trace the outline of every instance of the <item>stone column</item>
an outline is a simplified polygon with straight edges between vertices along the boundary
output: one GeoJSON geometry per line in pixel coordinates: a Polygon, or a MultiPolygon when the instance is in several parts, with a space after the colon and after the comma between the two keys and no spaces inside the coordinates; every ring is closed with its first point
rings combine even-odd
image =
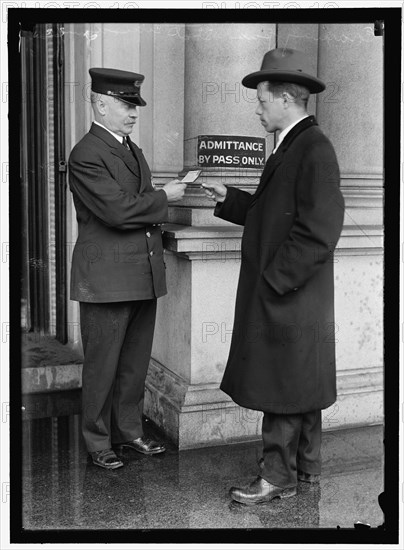
{"type": "MultiPolygon", "coordinates": [[[[219,388],[229,350],[233,320],[235,299],[240,263],[240,242],[243,228],[222,221],[213,216],[213,205],[200,189],[200,182],[212,179],[253,191],[258,183],[261,170],[248,168],[243,170],[204,168],[199,180],[187,188],[186,196],[180,205],[171,208],[171,219],[174,224],[165,227],[165,237],[168,295],[159,300],[155,338],[146,389],[145,413],[161,426],[181,448],[194,447],[260,437],[261,413],[240,409],[219,388]]],[[[243,87],[240,82],[245,75],[259,69],[264,53],[275,46],[275,25],[204,25],[186,25],[184,37],[185,50],[184,107],[184,168],[183,173],[197,164],[196,147],[198,135],[231,135],[265,137],[265,133],[254,113],[256,108],[256,92],[243,87]]],[[[273,140],[271,136],[267,140],[267,154],[272,150],[273,140]]]]}
{"type": "MultiPolygon", "coordinates": [[[[273,137],[265,132],[254,113],[256,108],[256,92],[241,85],[241,80],[245,75],[259,69],[264,53],[275,46],[275,25],[211,24],[188,24],[185,29],[185,72],[184,87],[185,91],[184,104],[184,171],[197,167],[197,138],[201,135],[229,135],[266,137],[266,156],[270,153],[273,147],[273,137]]],[[[204,168],[197,182],[188,186],[185,199],[180,206],[170,209],[171,222],[195,225],[228,224],[212,217],[212,203],[207,200],[200,188],[200,183],[211,178],[252,191],[257,185],[262,170],[252,168],[204,168]]]]}
{"type": "MultiPolygon", "coordinates": [[[[66,120],[67,133],[66,138],[66,152],[68,157],[73,146],[87,133],[90,128],[93,117],[90,100],[91,79],[88,71],[90,67],[107,67],[139,72],[140,62],[140,42],[141,30],[139,24],[103,24],[99,23],[85,24],[78,23],[65,25],[65,44],[66,120]]],[[[71,193],[67,192],[67,283],[69,297],[71,260],[73,250],[77,237],[77,228],[76,215],[71,193]]],[[[78,302],[68,301],[68,332],[69,342],[73,348],[81,350],[81,344],[78,302]]],[[[139,126],[135,125],[132,137],[134,141],[139,142],[139,126]]]]}
{"type": "Polygon", "coordinates": [[[319,77],[329,84],[327,90],[319,96],[317,115],[320,126],[330,138],[335,147],[341,170],[341,184],[346,204],[344,231],[337,251],[335,269],[335,287],[338,390],[339,397],[334,410],[333,419],[334,427],[382,422],[383,416],[383,164],[383,38],[373,34],[373,21],[366,24],[320,25],[318,41],[318,65],[319,77]]]}
{"type": "MultiPolygon", "coordinates": [[[[65,28],[65,81],[66,85],[65,94],[66,138],[66,161],[73,147],[85,134],[89,130],[91,118],[91,108],[88,87],[90,79],[88,72],[90,66],[90,47],[92,32],[90,24],[67,24],[65,28]],[[80,63],[76,63],[76,59],[80,59],[80,63]]],[[[67,269],[66,278],[68,299],[67,303],[68,335],[69,344],[75,349],[81,352],[82,348],[80,332],[79,309],[79,303],[69,300],[70,292],[71,260],[74,247],[78,235],[76,215],[72,195],[68,189],[66,196],[66,249],[67,269]]]]}
{"type": "MultiPolygon", "coordinates": [[[[322,129],[331,139],[336,149],[342,172],[342,188],[347,205],[345,225],[335,258],[336,328],[338,402],[323,414],[324,429],[378,422],[382,419],[382,138],[381,115],[382,41],[369,33],[370,25],[277,25],[277,45],[306,50],[313,60],[313,69],[327,84],[326,91],[310,101],[309,110],[316,115],[322,129]]],[[[233,321],[235,295],[239,269],[241,227],[221,222],[212,216],[211,208],[198,189],[199,181],[188,189],[183,205],[171,209],[172,220],[178,225],[166,226],[166,255],[169,295],[160,301],[155,342],[146,398],[148,415],[162,425],[181,448],[243,440],[260,437],[260,413],[239,408],[218,389],[227,358],[233,321]]],[[[195,167],[196,136],[206,134],[235,134],[260,135],[254,115],[255,106],[237,85],[245,74],[259,69],[263,54],[275,46],[275,40],[260,41],[262,36],[275,38],[275,26],[222,26],[215,32],[193,25],[185,29],[185,74],[184,169],[195,167]]],[[[239,174],[229,170],[204,169],[201,178],[219,178],[227,184],[253,191],[260,172],[239,174]]]]}
{"type": "Polygon", "coordinates": [[[151,24],[140,24],[140,30],[141,52],[139,70],[146,77],[142,88],[142,93],[148,105],[140,109],[139,125],[140,131],[139,144],[143,151],[151,169],[155,185],[160,186],[166,182],[177,177],[183,166],[184,116],[184,24],[167,25],[151,24]]]}
{"type": "Polygon", "coordinates": [[[338,402],[322,414],[325,428],[380,422],[382,418],[382,354],[382,295],[383,273],[382,269],[383,127],[382,37],[374,37],[373,23],[365,24],[337,24],[333,25],[285,24],[278,25],[278,47],[289,47],[305,51],[312,60],[312,69],[326,84],[326,90],[310,99],[308,110],[316,116],[321,128],[331,140],[336,150],[341,170],[341,184],[346,203],[346,211],[344,227],[335,258],[335,294],[338,402]]]}
{"type": "MultiPolygon", "coordinates": [[[[289,48],[299,50],[305,52],[308,56],[310,60],[310,69],[315,76],[318,72],[318,40],[319,28],[318,24],[279,24],[277,32],[277,48],[289,48]]],[[[316,107],[319,96],[316,94],[311,94],[308,104],[308,113],[311,114],[316,115],[316,107]]]]}

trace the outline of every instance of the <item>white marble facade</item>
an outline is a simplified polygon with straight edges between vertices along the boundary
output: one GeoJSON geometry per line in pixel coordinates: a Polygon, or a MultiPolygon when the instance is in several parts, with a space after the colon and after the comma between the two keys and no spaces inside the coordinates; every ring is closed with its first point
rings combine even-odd
{"type": "MultiPolygon", "coordinates": [[[[383,422],[383,240],[382,39],[369,32],[370,25],[321,25],[229,24],[220,25],[138,24],[66,25],[67,82],[79,82],[81,89],[89,82],[89,66],[113,67],[141,72],[146,76],[142,92],[148,104],[141,111],[133,138],[143,150],[158,186],[196,164],[196,136],[207,134],[266,137],[256,116],[254,94],[241,86],[242,77],[260,67],[263,54],[277,44],[308,51],[313,60],[313,69],[328,85],[326,92],[311,101],[309,111],[315,114],[321,127],[334,143],[342,173],[341,184],[346,203],[345,225],[335,258],[335,293],[338,402],[323,413],[324,429],[331,429],[383,422]]],[[[261,413],[240,409],[219,388],[230,344],[236,288],[240,263],[240,240],[243,229],[214,218],[211,204],[195,184],[188,187],[183,204],[170,208],[170,224],[165,228],[168,295],[159,300],[155,338],[146,389],[146,414],[165,429],[180,449],[260,438],[261,413]]],[[[74,103],[66,105],[70,144],[77,142],[90,125],[90,104],[78,95],[74,103]]],[[[203,171],[201,178],[219,178],[226,183],[253,191],[259,179],[260,170],[209,169],[203,171]]],[[[74,208],[69,202],[68,240],[74,242],[76,233],[74,208]]],[[[69,323],[75,327],[78,322],[78,308],[72,302],[69,308],[69,323]]],[[[266,136],[267,154],[272,149],[274,137],[266,136]]],[[[71,337],[72,345],[80,346],[78,330],[71,337]]]]}

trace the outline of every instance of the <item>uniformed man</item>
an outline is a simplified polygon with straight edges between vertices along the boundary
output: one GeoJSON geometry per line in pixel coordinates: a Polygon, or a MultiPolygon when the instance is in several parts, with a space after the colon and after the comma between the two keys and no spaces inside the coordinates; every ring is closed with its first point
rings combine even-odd
{"type": "Polygon", "coordinates": [[[138,107],[146,105],[140,93],[144,75],[115,69],[91,68],[91,98],[94,120],[90,130],[72,150],[69,161],[69,183],[73,196],[78,222],[78,238],[73,252],[71,276],[71,299],[80,301],[80,317],[84,358],[82,384],[82,426],[85,442],[94,464],[107,469],[115,469],[124,465],[112,448],[129,448],[147,455],[161,453],[166,450],[163,445],[145,436],[142,426],[144,387],[151,351],[155,320],[157,298],[166,294],[165,268],[160,224],[167,221],[168,203],[178,201],[183,197],[185,186],[174,179],[159,190],[153,189],[150,170],[140,148],[129,138],[138,117],[138,107]]]}
{"type": "Polygon", "coordinates": [[[325,89],[325,84],[310,72],[310,61],[304,53],[292,49],[280,48],[266,52],[260,70],[246,76],[243,80],[245,87],[257,89],[258,104],[256,112],[266,132],[280,131],[275,151],[268,159],[255,194],[217,183],[205,184],[207,196],[217,201],[215,215],[244,227],[241,266],[236,302],[234,327],[229,357],[220,388],[242,407],[263,411],[263,453],[257,478],[247,487],[233,487],[230,491],[231,499],[244,504],[251,505],[296,495],[298,482],[318,483],[321,469],[321,410],[330,406],[336,401],[333,253],[342,229],[344,214],[344,202],[339,186],[339,168],[333,146],[317,125],[315,118],[307,114],[307,104],[310,93],[318,93],[325,89]]]}

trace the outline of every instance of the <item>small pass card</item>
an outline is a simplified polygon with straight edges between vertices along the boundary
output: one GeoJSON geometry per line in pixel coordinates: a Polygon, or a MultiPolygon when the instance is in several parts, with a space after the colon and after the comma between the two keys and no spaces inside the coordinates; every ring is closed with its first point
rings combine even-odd
{"type": "Polygon", "coordinates": [[[199,176],[201,172],[201,170],[196,170],[192,171],[189,171],[184,177],[181,181],[181,183],[191,183],[195,181],[199,176]]]}

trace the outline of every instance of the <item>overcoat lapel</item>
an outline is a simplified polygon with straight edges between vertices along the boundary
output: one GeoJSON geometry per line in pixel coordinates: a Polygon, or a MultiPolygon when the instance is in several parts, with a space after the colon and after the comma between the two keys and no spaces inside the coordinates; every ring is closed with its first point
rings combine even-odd
{"type": "Polygon", "coordinates": [[[122,144],[121,147],[112,153],[120,157],[124,161],[126,165],[130,170],[133,173],[140,178],[140,168],[136,159],[132,153],[130,149],[128,149],[122,144]]]}
{"type": "Polygon", "coordinates": [[[103,128],[95,124],[92,124],[90,132],[98,137],[108,144],[111,149],[111,153],[116,156],[122,159],[131,172],[135,175],[140,178],[140,169],[137,162],[132,153],[131,150],[127,149],[124,145],[118,142],[116,138],[103,128]]]}
{"type": "Polygon", "coordinates": [[[251,202],[250,207],[255,203],[265,188],[275,171],[282,163],[284,154],[295,138],[302,132],[313,125],[318,125],[314,116],[309,116],[300,122],[288,133],[275,153],[269,157],[262,173],[259,184],[251,202]]]}
{"type": "Polygon", "coordinates": [[[149,178],[145,172],[145,163],[143,154],[141,149],[134,144],[129,137],[127,139],[131,152],[137,161],[138,167],[140,171],[140,188],[139,192],[141,193],[146,189],[149,178]]]}
{"type": "Polygon", "coordinates": [[[283,152],[280,147],[275,154],[271,154],[267,161],[260,179],[260,182],[258,186],[251,202],[250,207],[256,202],[259,196],[265,188],[267,183],[276,169],[282,163],[283,152]]]}

